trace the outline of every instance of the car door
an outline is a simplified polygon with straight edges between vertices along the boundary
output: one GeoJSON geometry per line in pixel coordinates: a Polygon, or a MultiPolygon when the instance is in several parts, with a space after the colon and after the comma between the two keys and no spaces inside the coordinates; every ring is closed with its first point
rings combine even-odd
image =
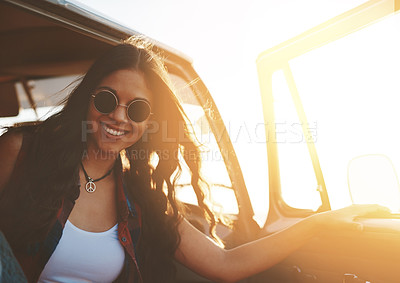
{"type": "Polygon", "coordinates": [[[311,214],[341,207],[355,203],[378,203],[388,206],[392,204],[392,216],[371,215],[356,220],[364,225],[363,231],[350,231],[322,232],[308,243],[276,266],[252,278],[253,282],[400,282],[398,267],[400,262],[400,229],[398,187],[397,173],[393,173],[394,195],[389,195],[386,189],[386,175],[378,175],[379,164],[372,162],[373,170],[361,172],[359,178],[367,180],[377,178],[379,185],[370,197],[363,186],[359,193],[364,199],[356,198],[349,180],[356,178],[351,172],[351,161],[361,156],[387,155],[391,160],[392,168],[400,169],[398,161],[399,149],[398,121],[399,67],[399,1],[369,1],[259,55],[257,62],[259,79],[263,102],[265,127],[267,135],[270,201],[269,216],[263,228],[266,235],[279,231],[311,214]]]}

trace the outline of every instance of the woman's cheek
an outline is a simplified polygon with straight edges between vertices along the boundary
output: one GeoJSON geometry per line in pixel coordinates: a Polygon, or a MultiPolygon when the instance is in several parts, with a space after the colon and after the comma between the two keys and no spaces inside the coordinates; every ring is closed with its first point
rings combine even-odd
{"type": "Polygon", "coordinates": [[[144,125],[140,125],[138,133],[138,137],[137,140],[138,140],[144,136],[142,135],[144,135],[147,128],[146,129],[146,124],[142,124],[144,125]]]}
{"type": "Polygon", "coordinates": [[[141,125],[137,126],[132,127],[132,129],[131,133],[123,138],[123,141],[129,144],[128,146],[132,145],[138,141],[143,135],[146,129],[146,127],[141,125]]]}

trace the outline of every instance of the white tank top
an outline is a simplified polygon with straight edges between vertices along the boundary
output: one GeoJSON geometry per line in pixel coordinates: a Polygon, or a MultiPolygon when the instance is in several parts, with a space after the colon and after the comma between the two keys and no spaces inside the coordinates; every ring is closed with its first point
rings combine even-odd
{"type": "Polygon", "coordinates": [[[67,219],[60,241],[41,274],[38,283],[51,283],[56,282],[65,283],[110,282],[114,281],[118,276],[122,270],[124,263],[125,255],[124,250],[118,239],[118,224],[106,231],[97,233],[85,231],[76,227],[67,219]]]}

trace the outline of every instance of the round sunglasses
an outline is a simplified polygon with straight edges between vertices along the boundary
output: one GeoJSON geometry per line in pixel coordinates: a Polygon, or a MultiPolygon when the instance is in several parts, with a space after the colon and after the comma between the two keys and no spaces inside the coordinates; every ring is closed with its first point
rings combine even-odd
{"type": "Polygon", "coordinates": [[[103,89],[102,90],[98,90],[93,94],[92,94],[94,105],[97,111],[103,114],[110,114],[119,106],[125,107],[126,109],[127,116],[131,121],[139,123],[145,121],[151,114],[151,107],[148,101],[141,98],[137,98],[132,101],[127,105],[120,105],[117,97],[112,91],[103,89]]]}

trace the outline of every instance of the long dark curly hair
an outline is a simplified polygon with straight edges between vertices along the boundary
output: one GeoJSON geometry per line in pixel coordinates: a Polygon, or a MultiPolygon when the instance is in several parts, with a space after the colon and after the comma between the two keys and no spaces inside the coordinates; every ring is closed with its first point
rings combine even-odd
{"type": "Polygon", "coordinates": [[[154,98],[152,120],[159,125],[166,125],[169,137],[175,137],[175,142],[164,142],[162,130],[143,135],[141,139],[122,153],[125,165],[124,180],[127,185],[129,197],[140,206],[142,213],[142,229],[138,249],[138,257],[144,282],[170,282],[175,276],[173,258],[180,241],[177,228],[181,219],[179,205],[175,197],[175,180],[181,171],[180,154],[191,171],[191,184],[197,196],[198,202],[210,223],[211,231],[214,231],[217,219],[210,209],[205,198],[207,187],[200,174],[201,157],[186,116],[174,92],[162,58],[152,50],[152,46],[141,40],[131,39],[110,50],[94,63],[80,82],[67,98],[61,111],[38,125],[20,128],[10,128],[8,132],[19,131],[30,132],[32,139],[28,153],[21,167],[24,176],[15,180],[4,189],[0,199],[0,224],[14,249],[25,248],[29,244],[42,241],[51,226],[64,198],[68,197],[77,198],[77,191],[71,191],[77,178],[77,170],[87,147],[82,137],[82,125],[86,118],[91,94],[103,78],[118,70],[128,69],[142,72],[154,98]],[[6,196],[9,186],[13,187],[12,199],[6,196]],[[155,166],[151,160],[154,155],[159,156],[155,166]]]}

